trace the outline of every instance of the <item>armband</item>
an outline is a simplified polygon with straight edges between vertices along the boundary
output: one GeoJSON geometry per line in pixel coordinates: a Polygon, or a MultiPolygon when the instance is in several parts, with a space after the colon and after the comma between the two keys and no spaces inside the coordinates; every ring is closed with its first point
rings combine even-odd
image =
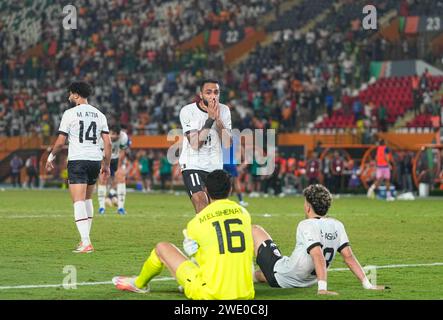
{"type": "Polygon", "coordinates": [[[208,118],[205,123],[203,127],[203,129],[211,129],[213,124],[215,121],[214,119],[208,118]]]}

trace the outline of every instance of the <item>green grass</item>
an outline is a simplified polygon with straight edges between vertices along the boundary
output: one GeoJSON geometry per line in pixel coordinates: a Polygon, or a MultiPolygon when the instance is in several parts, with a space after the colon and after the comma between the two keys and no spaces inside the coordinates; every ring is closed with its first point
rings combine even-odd
{"type": "MultiPolygon", "coordinates": [[[[69,264],[77,268],[77,282],[97,282],[110,281],[114,275],[136,275],[149,252],[158,241],[169,241],[181,246],[182,238],[181,231],[193,214],[193,209],[188,196],[160,195],[149,195],[129,193],[127,197],[127,216],[119,216],[109,208],[105,216],[95,216],[91,237],[96,250],[93,254],[79,255],[71,253],[78,241],[78,234],[73,219],[73,211],[67,191],[7,191],[0,192],[0,287],[7,286],[61,284],[65,276],[62,269],[69,264]]],[[[387,202],[367,199],[360,197],[344,197],[334,200],[330,215],[344,222],[354,252],[362,265],[422,264],[426,263],[443,262],[443,201],[439,199],[387,202]]],[[[340,293],[337,297],[316,297],[316,288],[298,289],[273,289],[261,284],[256,284],[256,299],[439,299],[443,299],[443,286],[438,285],[443,277],[443,266],[377,269],[378,283],[390,285],[391,289],[384,292],[365,291],[349,271],[333,271],[328,273],[329,288],[340,293]]],[[[52,288],[12,289],[0,290],[0,299],[186,299],[178,292],[176,281],[151,282],[152,293],[145,295],[140,295],[117,291],[111,284],[88,286],[79,286],[75,289],[52,288]]],[[[302,197],[286,197],[288,198],[247,199],[250,203],[249,210],[254,224],[259,224],[266,228],[280,247],[284,254],[289,255],[294,247],[296,225],[304,218],[302,197]]],[[[330,268],[341,268],[345,266],[338,255],[330,268]]],[[[165,270],[160,277],[171,277],[165,270]]],[[[94,204],[97,211],[96,198],[94,204]]]]}

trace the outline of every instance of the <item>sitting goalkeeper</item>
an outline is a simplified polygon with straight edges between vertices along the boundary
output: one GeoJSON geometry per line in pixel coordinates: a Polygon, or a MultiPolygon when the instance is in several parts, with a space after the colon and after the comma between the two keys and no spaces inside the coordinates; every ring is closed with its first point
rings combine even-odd
{"type": "Polygon", "coordinates": [[[198,264],[194,263],[175,246],[167,242],[161,242],[157,244],[144,264],[140,273],[137,277],[130,277],[118,276],[113,278],[113,282],[118,289],[140,293],[149,293],[149,283],[152,278],[160,274],[165,265],[182,287],[187,298],[196,300],[207,299],[213,300],[218,299],[228,300],[235,299],[253,299],[255,293],[253,284],[252,265],[254,250],[251,227],[251,219],[249,213],[242,207],[228,199],[231,189],[230,175],[222,170],[215,170],[207,176],[206,191],[210,199],[210,204],[193,218],[187,225],[187,229],[183,230],[185,238],[183,244],[184,250],[189,257],[193,256],[198,264]]]}

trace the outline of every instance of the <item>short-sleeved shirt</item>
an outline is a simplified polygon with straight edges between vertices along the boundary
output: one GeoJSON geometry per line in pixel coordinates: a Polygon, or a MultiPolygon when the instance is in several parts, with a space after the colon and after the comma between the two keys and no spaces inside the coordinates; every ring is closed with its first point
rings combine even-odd
{"type": "MultiPolygon", "coordinates": [[[[207,112],[200,108],[196,102],[183,107],[180,112],[180,120],[184,136],[182,149],[179,160],[179,163],[182,170],[200,170],[208,172],[223,168],[223,160],[221,144],[221,140],[216,130],[216,123],[214,122],[205,142],[199,150],[194,150],[191,146],[186,136],[188,132],[201,130],[208,118],[207,112]]],[[[219,104],[220,108],[220,116],[225,128],[229,130],[232,130],[230,108],[223,104],[219,104]]]]}
{"type": "Polygon", "coordinates": [[[101,161],[103,157],[99,142],[102,133],[109,133],[108,125],[105,115],[96,108],[88,104],[82,104],[65,111],[62,117],[58,132],[59,133],[67,136],[69,141],[68,160],[80,160],[101,161]]]}
{"type": "Polygon", "coordinates": [[[342,223],[336,219],[330,218],[322,218],[320,219],[306,219],[300,222],[297,228],[296,235],[296,246],[290,257],[285,256],[277,261],[274,267],[275,277],[279,285],[284,288],[295,287],[307,287],[312,285],[317,281],[314,264],[312,258],[309,253],[311,249],[317,246],[321,246],[326,260],[327,268],[331,264],[337,252],[339,252],[349,244],[348,236],[342,223]]]}
{"type": "Polygon", "coordinates": [[[200,269],[199,275],[205,284],[206,292],[210,293],[210,299],[252,299],[255,294],[252,275],[252,267],[254,251],[253,245],[251,219],[250,214],[242,207],[235,202],[227,199],[213,201],[193,218],[187,225],[187,231],[189,238],[193,239],[200,245],[195,257],[200,269]]]}
{"type": "Polygon", "coordinates": [[[128,148],[129,144],[129,140],[128,136],[125,132],[121,131],[119,137],[116,141],[112,142],[112,148],[111,159],[118,159],[120,150],[124,150],[128,148]]]}

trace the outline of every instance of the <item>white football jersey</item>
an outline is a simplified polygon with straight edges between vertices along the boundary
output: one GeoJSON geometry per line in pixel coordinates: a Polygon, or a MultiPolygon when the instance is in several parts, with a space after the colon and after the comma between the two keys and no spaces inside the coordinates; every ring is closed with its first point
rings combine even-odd
{"type": "MultiPolygon", "coordinates": [[[[179,163],[182,170],[202,170],[208,172],[223,168],[223,160],[221,144],[221,140],[215,128],[216,124],[215,121],[212,127],[205,142],[199,150],[193,150],[186,136],[187,132],[195,130],[201,130],[208,118],[207,112],[201,109],[196,102],[183,107],[180,112],[180,120],[184,134],[182,149],[179,160],[179,163]]],[[[230,130],[232,129],[230,108],[223,104],[219,104],[220,108],[220,117],[226,129],[230,130]]]]}
{"type": "MultiPolygon", "coordinates": [[[[118,159],[120,150],[124,150],[128,148],[129,144],[129,140],[128,136],[125,132],[121,131],[120,132],[119,138],[115,141],[112,141],[111,139],[112,146],[112,150],[111,159],[118,159]]],[[[103,142],[101,139],[101,144],[103,144],[103,142]]],[[[101,147],[104,148],[104,146],[101,147]]]]}
{"type": "Polygon", "coordinates": [[[103,157],[99,142],[102,133],[109,133],[106,117],[96,108],[88,104],[82,104],[65,111],[62,117],[59,129],[59,134],[63,134],[68,136],[69,145],[68,152],[68,160],[82,160],[101,161],[103,157]]]}
{"type": "Polygon", "coordinates": [[[275,277],[279,285],[284,288],[297,287],[309,287],[317,282],[313,260],[309,253],[311,249],[320,243],[326,261],[327,267],[331,264],[336,254],[349,244],[348,236],[342,223],[334,218],[326,218],[316,219],[306,219],[300,222],[297,228],[296,237],[296,246],[290,257],[285,256],[277,261],[274,267],[275,277]]]}

